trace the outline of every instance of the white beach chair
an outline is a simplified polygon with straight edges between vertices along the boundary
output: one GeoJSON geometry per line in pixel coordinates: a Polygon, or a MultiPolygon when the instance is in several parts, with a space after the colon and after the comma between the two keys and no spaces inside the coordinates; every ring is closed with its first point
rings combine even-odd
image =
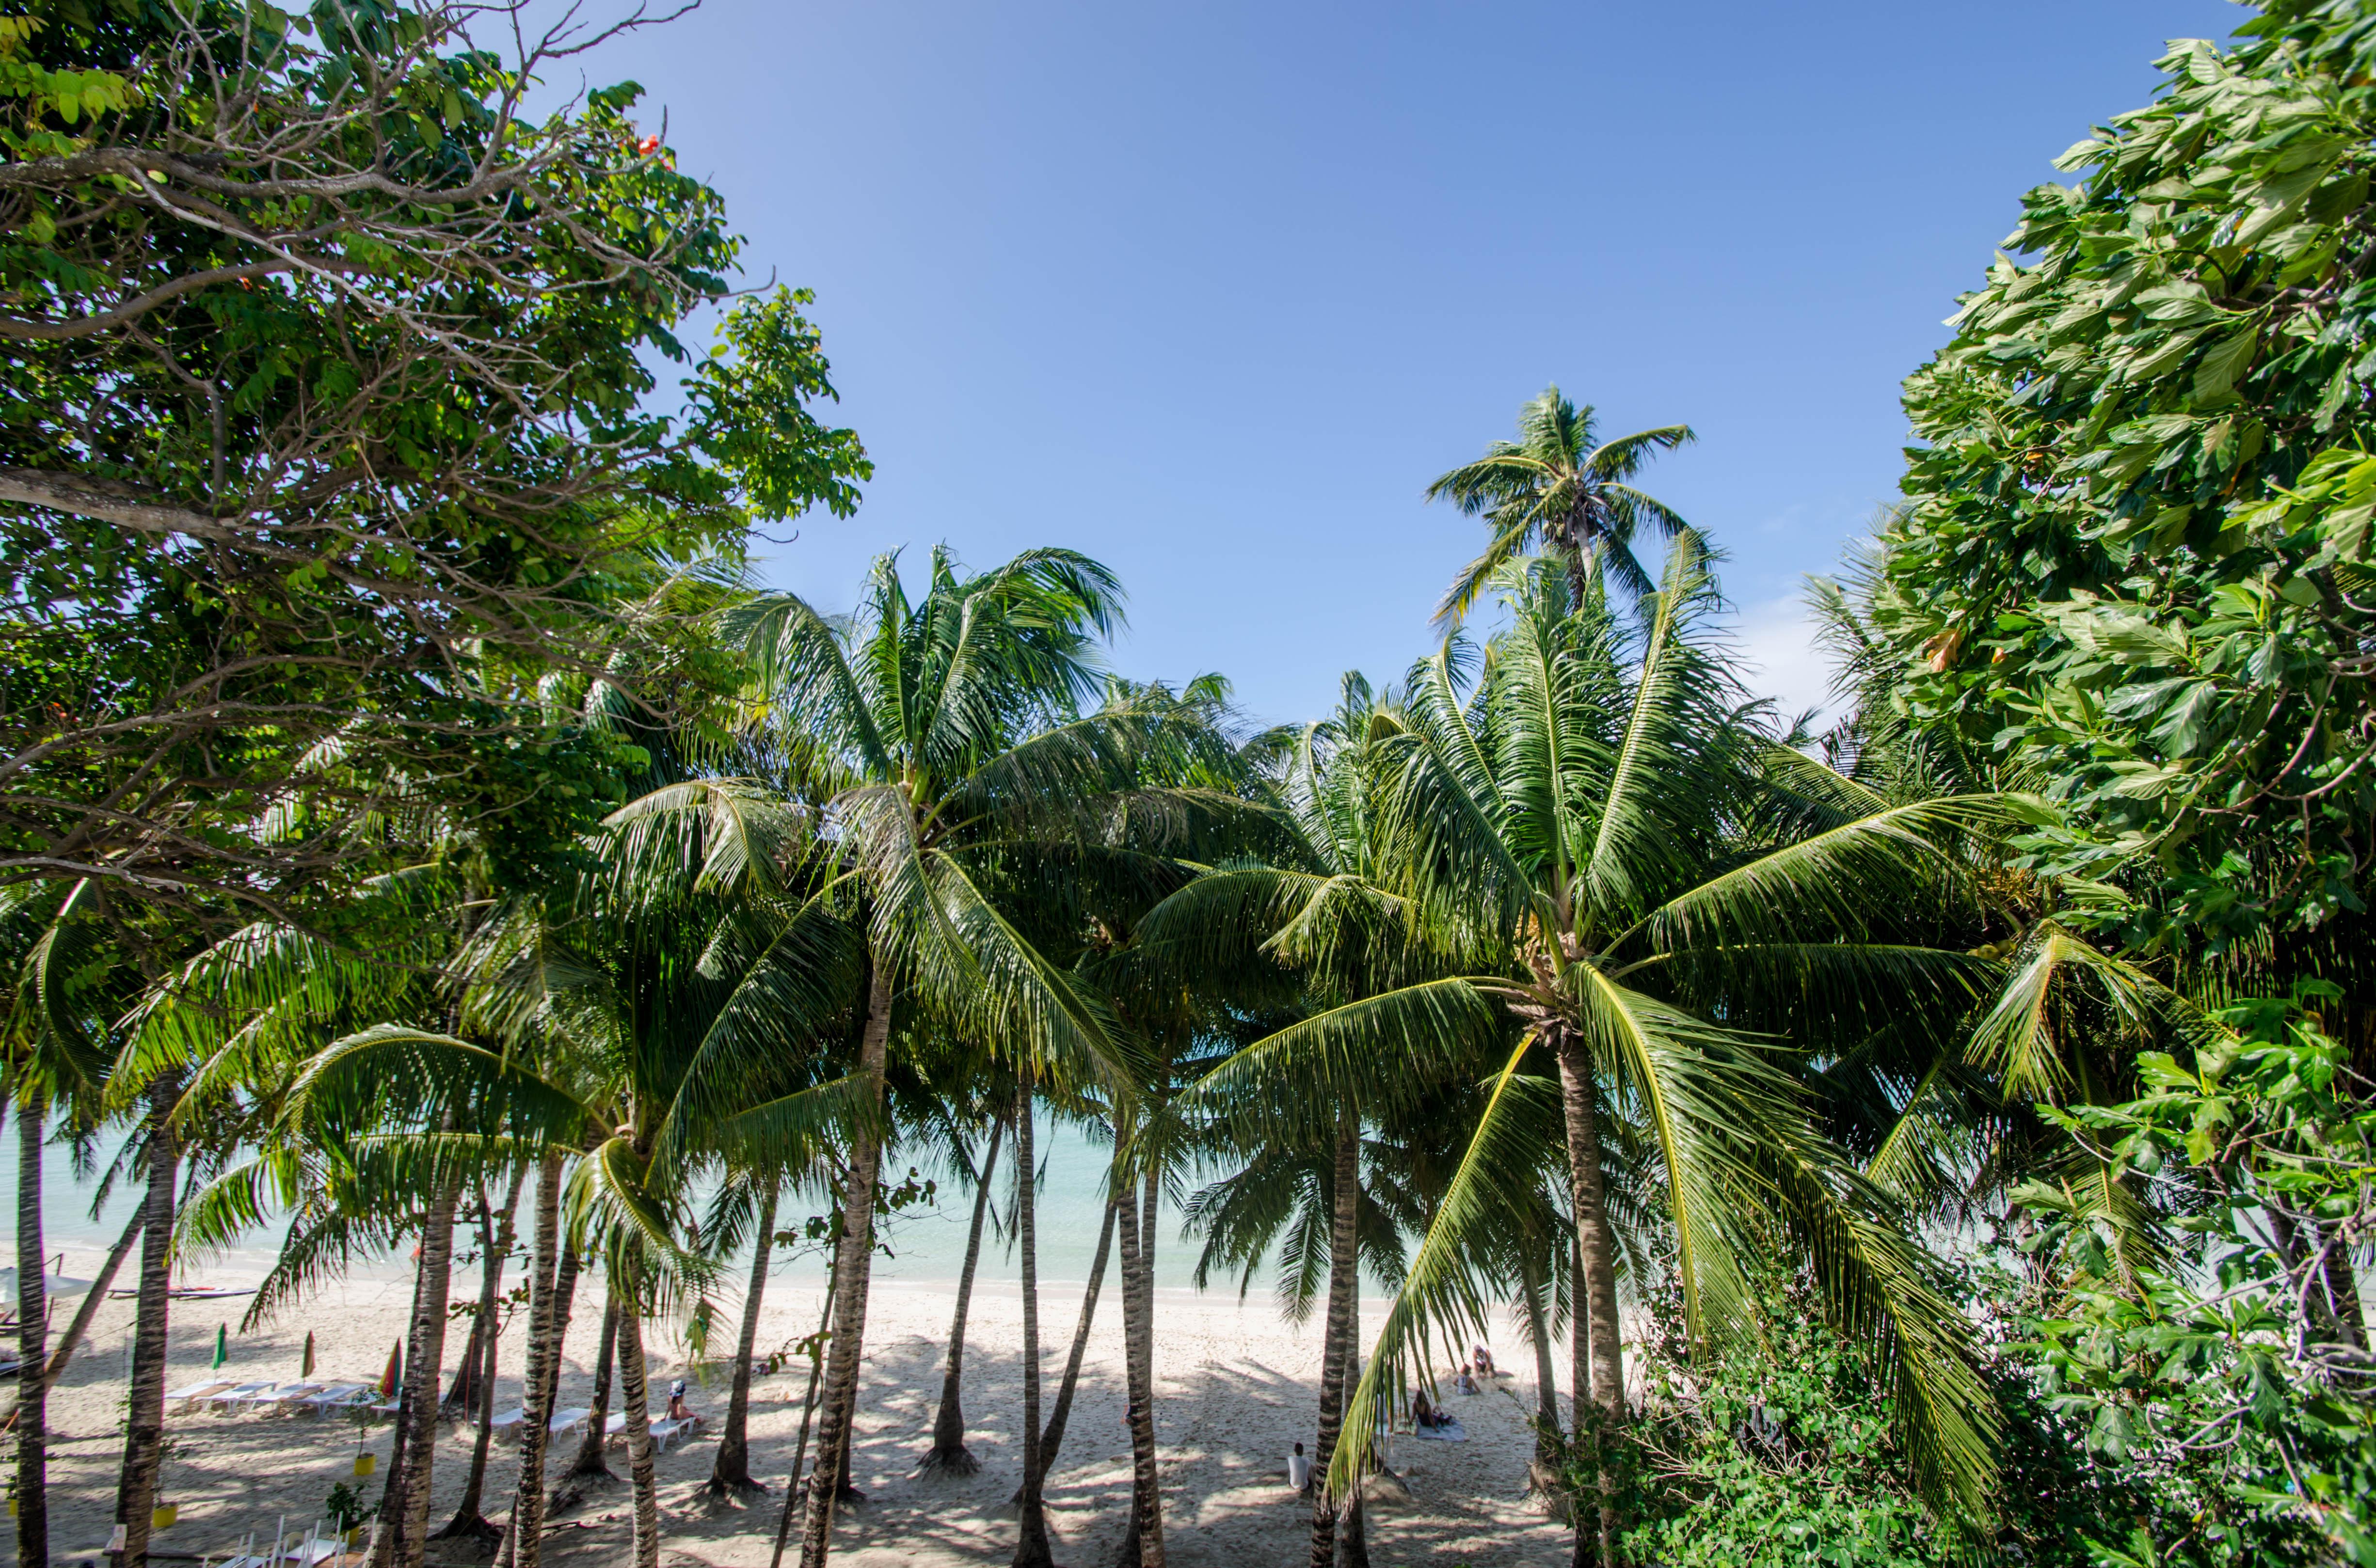
{"type": "Polygon", "coordinates": [[[547,1424],[549,1432],[555,1436],[564,1435],[584,1425],[591,1415],[590,1408],[570,1408],[555,1412],[547,1424]]]}
{"type": "Polygon", "coordinates": [[[295,1400],[294,1404],[319,1415],[362,1402],[373,1395],[373,1386],[363,1382],[331,1385],[295,1400]]]}
{"type": "Polygon", "coordinates": [[[166,1393],[163,1397],[168,1404],[178,1404],[185,1409],[194,1402],[224,1390],[236,1386],[235,1381],[218,1377],[203,1380],[166,1393]]]}
{"type": "Polygon", "coordinates": [[[525,1425],[525,1409],[519,1406],[493,1415],[490,1423],[491,1431],[497,1438],[511,1438],[519,1435],[525,1425]]]}
{"type": "Polygon", "coordinates": [[[258,1396],[254,1403],[260,1408],[267,1406],[277,1410],[288,1410],[330,1386],[318,1381],[303,1381],[281,1385],[267,1395],[258,1396]]]}
{"type": "Polygon", "coordinates": [[[277,1386],[269,1380],[226,1385],[216,1393],[202,1396],[198,1402],[213,1409],[220,1410],[232,1408],[277,1386]]]}

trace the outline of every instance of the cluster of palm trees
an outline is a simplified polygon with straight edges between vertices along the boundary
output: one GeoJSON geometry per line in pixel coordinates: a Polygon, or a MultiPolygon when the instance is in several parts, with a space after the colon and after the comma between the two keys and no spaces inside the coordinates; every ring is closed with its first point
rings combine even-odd
{"type": "MultiPolygon", "coordinates": [[[[1680,425],[1599,444],[1591,414],[1551,390],[1523,411],[1519,436],[1435,484],[1492,533],[1445,599],[1446,640],[1387,690],[1348,674],[1336,712],[1304,728],[1249,733],[1214,677],[1177,689],[1111,678],[1099,650],[1122,620],[1119,586],[1094,560],[1050,549],[974,574],[935,551],[920,585],[882,559],[847,617],[783,592],[687,590],[707,662],[548,695],[632,759],[632,800],[530,879],[489,854],[469,819],[396,797],[377,827],[400,852],[327,930],[265,920],[145,967],[92,888],[21,888],[1,912],[17,974],[9,1077],[23,1145],[19,1279],[40,1277],[39,1148],[50,1130],[130,1129],[117,1165],[146,1194],[114,1259],[142,1248],[120,1513],[128,1568],[145,1562],[160,1437],[170,1268],[267,1222],[283,1238],[251,1316],[274,1314],[355,1260],[418,1244],[415,1298],[373,1568],[422,1561],[441,1406],[479,1420],[463,1506],[439,1533],[499,1538],[505,1563],[534,1568],[556,1462],[545,1444],[566,1326],[600,1280],[600,1408],[572,1470],[598,1469],[612,1382],[625,1419],[636,1562],[659,1562],[647,1325],[709,1316],[731,1257],[752,1253],[714,1485],[754,1489],[746,1422],[757,1322],[782,1203],[802,1194],[828,1212],[829,1289],[778,1545],[824,1568],[848,1468],[885,1169],[933,1152],[974,1185],[972,1234],[925,1471],[969,1471],[962,1399],[965,1308],[1001,1146],[1011,1142],[1025,1309],[1016,1563],[1051,1561],[1043,1502],[1111,1253],[1117,1252],[1135,1487],[1124,1562],[1166,1560],[1155,1421],[1157,1210],[1166,1191],[1187,1194],[1198,1282],[1276,1263],[1289,1311],[1325,1306],[1312,1560],[1366,1562],[1361,1498],[1376,1431],[1432,1364],[1506,1306],[1527,1322],[1538,1372],[1539,1479],[1586,1472],[1628,1419],[1624,1309],[1671,1285],[1693,1346],[1748,1332],[1752,1263],[1779,1254],[1812,1274],[1836,1320],[1889,1371],[1909,1468],[1939,1506],[1983,1519],[1993,1487],[1995,1408],[1920,1227],[2075,1152],[2023,1109],[2061,1093],[2077,1013],[2157,1008],[2150,981],[2071,940],[1993,859],[2000,783],[1863,716],[1817,746],[1747,695],[1725,647],[1705,540],[1630,481],[1680,425]],[[1111,1150],[1103,1235],[1053,1408],[1045,1411],[1032,1203],[1035,1111],[1090,1129],[1111,1150]],[[503,1525],[482,1517],[502,1271],[524,1251],[529,1282],[520,1479],[503,1525]],[[476,1232],[478,1310],[443,1398],[458,1231],[476,1232]],[[621,695],[634,681],[695,681],[661,725],[621,695]],[[1372,1336],[1356,1313],[1362,1265],[1398,1291],[1372,1336]],[[1645,521],[1668,541],[1657,578],[1633,553],[1645,521]],[[1562,1331],[1575,1398],[1563,1412],[1550,1391],[1562,1331]],[[1482,640],[1459,623],[1488,594],[1503,613],[1482,640]]],[[[21,1562],[44,1561],[42,1395],[64,1360],[30,1300],[16,1432],[21,1562]]],[[[1579,1558],[1615,1563],[1622,1519],[1609,1475],[1574,1502],[1579,1558]]]]}

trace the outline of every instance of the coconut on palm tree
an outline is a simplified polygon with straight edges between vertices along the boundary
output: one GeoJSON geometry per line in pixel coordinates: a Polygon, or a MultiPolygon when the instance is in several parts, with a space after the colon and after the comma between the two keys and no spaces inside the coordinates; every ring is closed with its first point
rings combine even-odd
{"type": "Polygon", "coordinates": [[[1482,517],[1493,532],[1490,544],[1457,577],[1438,606],[1438,621],[1451,624],[1464,618],[1498,571],[1538,547],[1566,566],[1574,600],[1586,599],[1587,584],[1609,576],[1636,599],[1651,593],[1654,581],[1634,552],[1636,537],[1645,522],[1670,540],[1690,530],[1679,514],[1632,483],[1653,453],[1690,443],[1695,435],[1686,424],[1657,427],[1602,442],[1592,405],[1576,406],[1553,385],[1519,410],[1517,441],[1495,442],[1483,457],[1442,474],[1427,488],[1427,499],[1449,499],[1466,515],[1482,517]]]}

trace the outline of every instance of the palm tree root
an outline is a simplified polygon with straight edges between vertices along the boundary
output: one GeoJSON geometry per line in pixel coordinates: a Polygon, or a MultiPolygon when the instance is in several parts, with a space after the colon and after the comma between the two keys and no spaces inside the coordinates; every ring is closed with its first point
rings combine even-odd
{"type": "Polygon", "coordinates": [[[961,1441],[954,1445],[937,1443],[920,1462],[913,1475],[919,1479],[936,1476],[955,1478],[971,1477],[980,1470],[980,1461],[961,1441]]]}

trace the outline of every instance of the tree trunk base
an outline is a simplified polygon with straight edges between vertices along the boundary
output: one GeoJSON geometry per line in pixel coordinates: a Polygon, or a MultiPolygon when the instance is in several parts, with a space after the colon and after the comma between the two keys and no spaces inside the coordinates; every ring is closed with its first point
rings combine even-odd
{"type": "Polygon", "coordinates": [[[921,1461],[913,1474],[917,1479],[934,1477],[963,1478],[974,1476],[980,1470],[980,1462],[966,1445],[960,1443],[953,1446],[937,1444],[921,1461]]]}
{"type": "Polygon", "coordinates": [[[1529,1463],[1527,1494],[1547,1517],[1563,1524],[1573,1524],[1573,1512],[1571,1500],[1561,1472],[1538,1457],[1529,1463]]]}
{"type": "Polygon", "coordinates": [[[504,1534],[503,1529],[474,1512],[466,1517],[458,1517],[426,1538],[429,1541],[463,1540],[491,1545],[500,1541],[504,1534]]]}
{"type": "Polygon", "coordinates": [[[1113,1562],[1113,1568],[1141,1568],[1141,1534],[1135,1517],[1119,1548],[1113,1562]]]}
{"type": "Polygon", "coordinates": [[[713,1474],[704,1485],[704,1491],[711,1499],[745,1498],[766,1493],[770,1489],[765,1484],[746,1473],[737,1477],[723,1477],[713,1474]]]}

